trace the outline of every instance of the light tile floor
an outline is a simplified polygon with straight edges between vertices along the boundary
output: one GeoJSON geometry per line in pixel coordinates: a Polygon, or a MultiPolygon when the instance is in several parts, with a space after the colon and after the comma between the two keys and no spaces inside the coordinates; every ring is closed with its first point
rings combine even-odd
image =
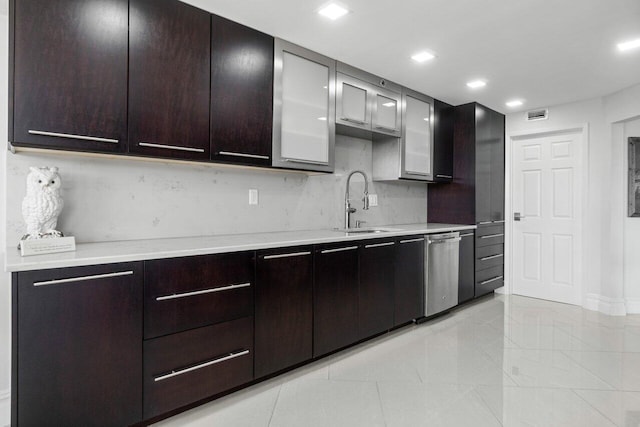
{"type": "Polygon", "coordinates": [[[453,312],[420,325],[413,325],[166,420],[156,426],[207,427],[267,426],[280,427],[466,426],[618,426],[623,427],[640,426],[640,315],[613,317],[567,305],[516,296],[495,295],[457,309],[453,312]]]}

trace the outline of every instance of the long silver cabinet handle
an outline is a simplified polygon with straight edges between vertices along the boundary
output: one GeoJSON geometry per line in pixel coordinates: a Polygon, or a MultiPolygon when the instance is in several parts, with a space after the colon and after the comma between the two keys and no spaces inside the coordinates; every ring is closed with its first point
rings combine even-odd
{"type": "Polygon", "coordinates": [[[154,378],[154,382],[158,382],[164,380],[174,377],[203,368],[226,361],[249,354],[249,350],[241,350],[243,351],[233,352],[221,357],[187,368],[182,369],[160,376],[154,378]]]}
{"type": "Polygon", "coordinates": [[[368,122],[355,119],[345,117],[341,117],[340,120],[349,122],[361,125],[367,125],[367,123],[368,122]]]}
{"type": "Polygon", "coordinates": [[[454,176],[450,175],[437,174],[436,177],[439,178],[445,178],[452,179],[453,177],[454,176]]]}
{"type": "Polygon", "coordinates": [[[460,236],[461,238],[465,237],[469,237],[474,236],[474,233],[470,233],[466,234],[461,234],[460,236]]]}
{"type": "Polygon", "coordinates": [[[284,158],[280,159],[285,162],[303,163],[307,164],[320,165],[329,165],[329,162],[317,161],[302,159],[284,158]]]}
{"type": "Polygon", "coordinates": [[[499,280],[503,279],[503,277],[502,275],[480,282],[480,285],[482,285],[493,282],[499,280]]]}
{"type": "Polygon", "coordinates": [[[449,243],[453,243],[461,241],[461,237],[457,237],[455,238],[450,238],[446,239],[436,240],[429,241],[429,244],[436,244],[449,243]]]}
{"type": "Polygon", "coordinates": [[[424,240],[424,238],[414,238],[416,239],[401,240],[400,243],[402,244],[416,242],[423,242],[424,240]]]}
{"type": "Polygon", "coordinates": [[[398,132],[398,129],[392,128],[387,127],[383,126],[376,125],[375,128],[376,129],[385,131],[390,132],[398,132]]]}
{"type": "Polygon", "coordinates": [[[498,224],[503,223],[505,223],[505,220],[494,220],[496,221],[492,221],[492,223],[498,224]]]}
{"type": "Polygon", "coordinates": [[[387,246],[391,246],[395,244],[395,242],[385,242],[387,243],[383,243],[366,245],[365,246],[366,249],[371,248],[382,247],[387,246]]]}
{"type": "Polygon", "coordinates": [[[203,153],[206,151],[200,148],[185,147],[161,144],[149,143],[145,142],[141,142],[137,145],[144,147],[156,148],[163,149],[183,151],[203,153]]]}
{"type": "Polygon", "coordinates": [[[175,299],[194,296],[211,293],[232,290],[241,288],[250,287],[252,283],[241,283],[243,284],[238,284],[219,287],[202,290],[164,296],[157,297],[155,301],[162,301],[175,299]]]}
{"type": "Polygon", "coordinates": [[[32,286],[41,286],[61,284],[75,282],[94,280],[106,278],[118,277],[123,276],[133,275],[135,273],[132,271],[124,271],[122,272],[118,272],[86,276],[76,277],[61,279],[50,280],[48,281],[34,282],[32,286]]]}
{"type": "Polygon", "coordinates": [[[267,161],[270,157],[269,156],[252,154],[233,152],[225,151],[221,151],[217,153],[220,155],[239,157],[248,158],[263,159],[267,159],[267,161]]]}
{"type": "Polygon", "coordinates": [[[495,234],[483,236],[480,236],[480,239],[486,239],[491,238],[500,237],[504,236],[504,233],[498,233],[500,234],[495,234]]]}
{"type": "Polygon", "coordinates": [[[283,254],[271,255],[265,255],[264,258],[266,260],[284,258],[291,257],[304,256],[309,255],[312,253],[307,251],[308,252],[300,252],[283,254]]]}
{"type": "Polygon", "coordinates": [[[28,133],[34,135],[48,136],[66,138],[82,140],[91,141],[110,143],[118,144],[120,140],[107,138],[89,136],[60,133],[43,131],[33,130],[28,130],[28,133]]]}
{"type": "Polygon", "coordinates": [[[348,247],[347,247],[332,249],[323,250],[319,253],[324,254],[333,253],[338,252],[354,250],[358,248],[358,246],[350,246],[348,247]]]}
{"type": "Polygon", "coordinates": [[[486,225],[491,224],[494,222],[492,221],[482,221],[477,224],[479,225],[486,225]]]}
{"type": "Polygon", "coordinates": [[[480,258],[481,261],[490,260],[505,256],[502,254],[497,254],[495,255],[489,256],[480,258]]]}

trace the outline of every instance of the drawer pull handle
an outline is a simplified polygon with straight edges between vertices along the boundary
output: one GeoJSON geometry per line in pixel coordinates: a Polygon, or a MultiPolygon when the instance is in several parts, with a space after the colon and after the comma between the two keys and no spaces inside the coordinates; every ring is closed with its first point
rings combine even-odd
{"type": "Polygon", "coordinates": [[[270,158],[269,156],[252,154],[233,152],[225,151],[221,151],[217,153],[220,155],[239,157],[250,158],[260,159],[264,159],[268,160],[270,158]]]}
{"type": "Polygon", "coordinates": [[[505,223],[505,220],[494,220],[496,221],[492,221],[492,223],[501,224],[501,223],[505,223]]]}
{"type": "Polygon", "coordinates": [[[424,238],[415,238],[417,239],[401,240],[400,243],[402,244],[416,242],[424,242],[424,238]]]}
{"type": "Polygon", "coordinates": [[[243,288],[251,286],[251,283],[241,283],[243,284],[238,284],[219,287],[196,291],[184,293],[170,295],[157,297],[155,301],[162,301],[175,299],[194,296],[211,293],[243,288]]]}
{"type": "Polygon", "coordinates": [[[479,225],[486,225],[491,224],[494,222],[492,221],[482,221],[477,224],[479,225]]]}
{"type": "Polygon", "coordinates": [[[481,261],[489,260],[505,256],[502,254],[495,254],[497,255],[488,256],[480,258],[481,261]]]}
{"type": "Polygon", "coordinates": [[[62,133],[51,132],[34,130],[28,130],[28,133],[34,135],[48,136],[66,138],[82,140],[91,141],[110,143],[118,144],[120,142],[115,139],[96,137],[90,136],[78,135],[62,133]]]}
{"type": "Polygon", "coordinates": [[[480,285],[484,285],[495,281],[503,279],[503,277],[502,275],[480,282],[480,285]]]}
{"type": "Polygon", "coordinates": [[[141,142],[137,145],[144,147],[157,148],[162,149],[173,150],[193,152],[204,153],[205,149],[188,147],[160,144],[141,142]]]}
{"type": "Polygon", "coordinates": [[[436,177],[439,178],[443,178],[452,179],[453,177],[454,176],[450,175],[437,174],[436,177]]]}
{"type": "Polygon", "coordinates": [[[307,251],[305,252],[289,253],[285,254],[269,255],[264,256],[265,261],[266,260],[284,258],[291,257],[304,256],[309,255],[312,253],[307,251]]]}
{"type": "Polygon", "coordinates": [[[214,359],[210,361],[206,362],[186,368],[171,372],[171,373],[160,376],[154,378],[154,382],[158,382],[164,380],[177,376],[200,369],[229,360],[249,354],[249,350],[241,350],[243,351],[231,352],[224,356],[214,359]]]}
{"type": "Polygon", "coordinates": [[[474,233],[469,233],[465,234],[462,234],[460,235],[461,239],[463,237],[469,237],[474,236],[474,233]]]}
{"type": "Polygon", "coordinates": [[[340,248],[323,250],[319,253],[324,254],[333,253],[338,252],[354,250],[358,248],[358,246],[352,246],[348,247],[340,248]]]}
{"type": "Polygon", "coordinates": [[[340,120],[345,121],[356,124],[361,125],[367,125],[367,123],[368,122],[359,120],[346,117],[341,117],[340,120]]]}
{"type": "Polygon", "coordinates": [[[33,286],[42,286],[59,284],[100,279],[107,278],[125,276],[132,275],[135,273],[132,271],[125,271],[121,272],[118,272],[86,276],[51,280],[47,281],[35,282],[34,281],[33,286]]]}
{"type": "Polygon", "coordinates": [[[480,236],[480,239],[486,239],[490,238],[503,237],[504,235],[504,233],[501,233],[497,234],[493,234],[484,236],[480,236]]]}
{"type": "Polygon", "coordinates": [[[374,248],[378,247],[391,246],[395,244],[395,242],[386,242],[388,243],[383,243],[375,244],[365,245],[365,249],[374,248]]]}

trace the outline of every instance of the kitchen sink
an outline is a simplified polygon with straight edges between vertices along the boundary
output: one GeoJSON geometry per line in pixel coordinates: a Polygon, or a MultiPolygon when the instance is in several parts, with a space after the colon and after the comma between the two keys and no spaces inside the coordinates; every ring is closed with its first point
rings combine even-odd
{"type": "Polygon", "coordinates": [[[402,231],[394,228],[387,228],[369,227],[366,228],[355,228],[341,229],[337,229],[337,231],[346,233],[347,234],[365,234],[382,233],[398,231],[402,231]]]}

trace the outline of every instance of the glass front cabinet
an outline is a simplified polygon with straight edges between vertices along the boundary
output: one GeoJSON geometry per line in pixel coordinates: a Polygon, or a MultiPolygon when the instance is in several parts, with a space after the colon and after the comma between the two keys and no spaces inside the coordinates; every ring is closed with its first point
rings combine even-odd
{"type": "Polygon", "coordinates": [[[274,47],[274,112],[272,158],[274,167],[327,172],[334,172],[335,121],[335,61],[329,58],[277,38],[274,47]]]}

